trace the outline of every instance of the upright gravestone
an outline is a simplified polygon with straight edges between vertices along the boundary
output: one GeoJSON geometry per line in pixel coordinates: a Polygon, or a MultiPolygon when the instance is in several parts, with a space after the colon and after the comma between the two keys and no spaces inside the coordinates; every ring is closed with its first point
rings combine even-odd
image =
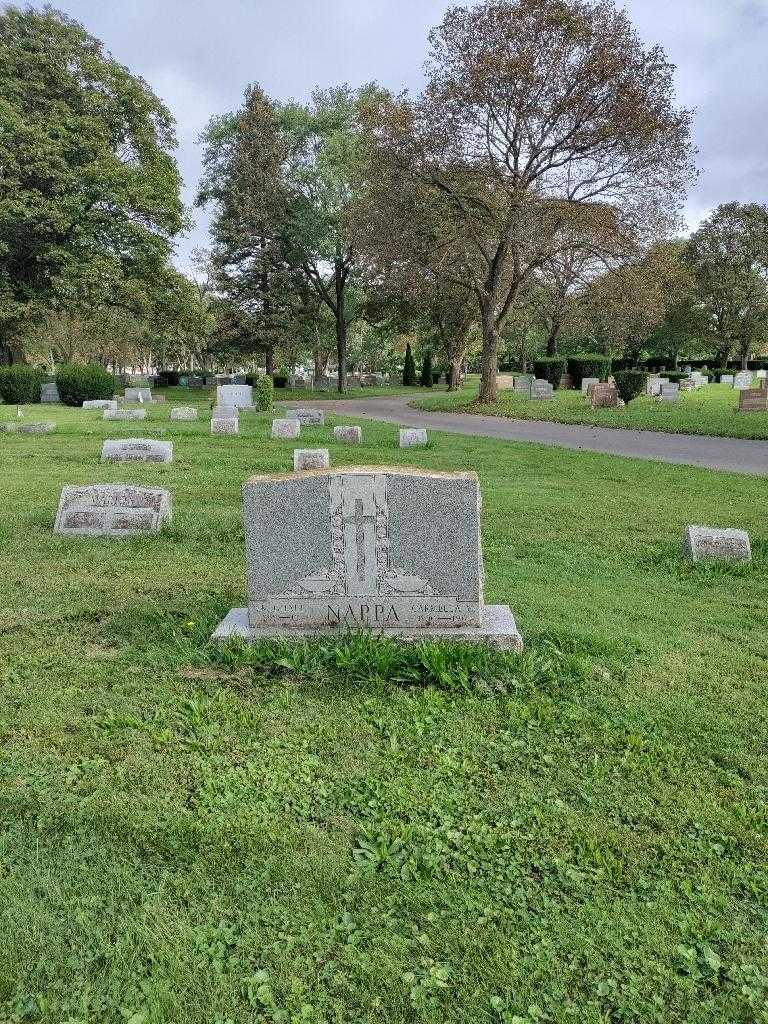
{"type": "Polygon", "coordinates": [[[240,409],[244,409],[249,410],[253,408],[253,389],[251,385],[239,384],[224,384],[217,386],[216,397],[218,406],[225,406],[240,409]]]}
{"type": "Polygon", "coordinates": [[[764,412],[768,411],[768,390],[761,388],[748,389],[740,390],[738,410],[741,412],[764,412]]]}
{"type": "Polygon", "coordinates": [[[292,418],[285,418],[281,419],[274,419],[272,422],[271,435],[273,439],[294,439],[300,436],[301,423],[296,419],[292,418]]]}
{"type": "Polygon", "coordinates": [[[233,609],[214,633],[215,639],[238,636],[253,640],[263,637],[299,638],[309,634],[342,632],[362,628],[406,640],[433,638],[487,643],[503,649],[521,650],[523,642],[508,606],[485,606],[483,599],[483,572],[480,533],[480,492],[476,473],[425,472],[395,467],[353,467],[342,469],[256,476],[243,485],[249,608],[233,609]]]}
{"type": "Polygon", "coordinates": [[[739,371],[735,376],[733,382],[733,388],[737,390],[745,390],[752,387],[752,375],[751,371],[739,371]]]}
{"type": "Polygon", "coordinates": [[[678,387],[680,392],[691,392],[696,390],[696,383],[692,378],[687,378],[679,381],[678,387]]]}
{"type": "Polygon", "coordinates": [[[683,554],[686,559],[695,562],[706,560],[717,560],[747,562],[751,562],[751,548],[748,534],[744,530],[715,528],[693,525],[685,526],[683,534],[683,554]]]}
{"type": "Polygon", "coordinates": [[[333,427],[334,440],[344,443],[357,444],[362,442],[362,430],[360,426],[343,425],[333,427]]]}
{"type": "Polygon", "coordinates": [[[293,460],[294,472],[302,471],[326,469],[330,466],[330,455],[328,449],[295,449],[293,455],[293,460]]]}
{"type": "Polygon", "coordinates": [[[399,448],[405,448],[423,446],[427,444],[428,438],[426,428],[406,428],[399,430],[399,448]]]}
{"type": "Polygon", "coordinates": [[[591,389],[591,405],[593,409],[600,408],[616,408],[618,405],[618,393],[617,389],[614,385],[607,383],[595,383],[591,389]]]}
{"type": "Polygon", "coordinates": [[[58,403],[61,401],[58,389],[55,382],[51,382],[41,385],[41,396],[40,401],[44,404],[49,404],[58,403]]]}
{"type": "Polygon", "coordinates": [[[660,392],[660,399],[663,401],[677,401],[679,394],[679,385],[676,383],[665,383],[667,384],[662,384],[660,392]]]}
{"type": "Polygon", "coordinates": [[[234,435],[239,434],[239,420],[238,409],[230,406],[216,406],[212,411],[211,422],[210,426],[211,434],[229,434],[234,435]]]}
{"type": "Polygon", "coordinates": [[[531,384],[529,397],[534,400],[541,400],[553,398],[554,388],[552,384],[545,380],[538,379],[534,379],[531,384]]]}
{"type": "Polygon", "coordinates": [[[513,392],[529,396],[532,378],[526,375],[515,375],[513,383],[513,392]]]}
{"type": "Polygon", "coordinates": [[[126,402],[133,403],[147,404],[153,401],[151,389],[144,387],[127,387],[124,392],[124,399],[126,402]]]}
{"type": "Polygon", "coordinates": [[[294,409],[289,409],[285,415],[289,418],[297,420],[303,425],[324,425],[324,413],[322,410],[309,408],[298,408],[294,409]]]}
{"type": "Polygon", "coordinates": [[[722,384],[733,385],[734,381],[734,374],[722,374],[720,377],[720,383],[722,384]]]}
{"type": "Polygon", "coordinates": [[[127,439],[109,439],[104,441],[102,449],[101,460],[125,462],[130,461],[145,461],[163,463],[170,463],[173,459],[173,446],[172,442],[151,439],[135,438],[127,439]]]}
{"type": "Polygon", "coordinates": [[[589,377],[583,377],[581,383],[581,393],[589,395],[590,391],[590,388],[599,383],[600,383],[599,378],[589,377]]]}
{"type": "Polygon", "coordinates": [[[646,394],[650,396],[659,396],[661,389],[661,383],[658,377],[649,377],[646,386],[646,394]]]}
{"type": "Polygon", "coordinates": [[[159,488],[143,487],[125,484],[94,484],[82,486],[65,486],[62,491],[54,528],[55,533],[78,536],[101,536],[123,538],[146,533],[157,533],[171,517],[171,497],[169,491],[159,488]]]}

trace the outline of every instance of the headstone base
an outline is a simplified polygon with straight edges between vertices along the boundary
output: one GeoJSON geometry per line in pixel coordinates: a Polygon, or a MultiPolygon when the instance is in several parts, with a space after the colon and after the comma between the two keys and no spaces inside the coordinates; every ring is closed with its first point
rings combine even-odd
{"type": "MultiPolygon", "coordinates": [[[[482,644],[499,650],[520,652],[523,648],[523,640],[509,606],[504,605],[483,605],[481,626],[450,628],[438,627],[401,630],[379,628],[370,630],[382,637],[408,642],[432,640],[482,644]]],[[[335,630],[331,627],[312,627],[250,626],[247,608],[233,608],[218,626],[212,636],[213,640],[225,640],[236,637],[252,642],[269,639],[298,640],[313,636],[344,635],[347,631],[347,626],[335,630]]]]}

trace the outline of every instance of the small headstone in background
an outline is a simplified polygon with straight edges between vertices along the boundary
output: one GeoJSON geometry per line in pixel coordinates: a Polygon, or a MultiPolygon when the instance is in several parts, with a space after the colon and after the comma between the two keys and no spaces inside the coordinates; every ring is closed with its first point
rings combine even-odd
{"type": "Polygon", "coordinates": [[[61,401],[57,386],[55,382],[51,382],[41,385],[41,404],[47,404],[58,403],[61,401]]]}
{"type": "Polygon", "coordinates": [[[144,420],[147,414],[145,409],[106,408],[102,418],[105,420],[144,420]]]}
{"type": "Polygon", "coordinates": [[[271,435],[273,439],[294,439],[300,436],[301,423],[296,419],[290,418],[279,418],[272,421],[271,435]]]}
{"type": "Polygon", "coordinates": [[[144,461],[164,463],[170,463],[173,459],[173,446],[172,442],[151,439],[135,438],[127,439],[109,439],[104,441],[101,456],[101,461],[144,461]]]}
{"type": "Polygon", "coordinates": [[[529,397],[536,400],[543,399],[549,399],[553,398],[554,392],[554,388],[552,384],[545,380],[539,379],[534,379],[531,384],[529,397]]]}
{"type": "Polygon", "coordinates": [[[253,408],[253,389],[251,385],[241,384],[221,384],[217,386],[216,395],[217,406],[227,406],[239,409],[249,410],[253,408]]]}
{"type": "Polygon", "coordinates": [[[200,389],[204,387],[205,381],[203,377],[197,375],[193,375],[188,378],[187,382],[187,386],[191,389],[200,389]]]}
{"type": "Polygon", "coordinates": [[[163,524],[171,519],[171,496],[167,490],[126,484],[93,484],[82,486],[65,486],[62,491],[54,528],[54,533],[84,536],[103,536],[121,538],[142,534],[159,532],[163,524]]]}
{"type": "Polygon", "coordinates": [[[683,556],[689,560],[695,562],[706,560],[720,560],[738,562],[751,562],[751,549],[749,537],[746,531],[735,529],[723,529],[693,525],[689,525],[684,528],[683,537],[683,556]]]}
{"type": "Polygon", "coordinates": [[[739,371],[735,376],[733,382],[733,388],[737,390],[745,390],[752,387],[752,375],[751,371],[739,371]]]}
{"type": "Polygon", "coordinates": [[[170,412],[170,421],[193,421],[198,419],[198,409],[195,407],[186,407],[181,406],[177,407],[173,407],[170,412]]]}
{"type": "Polygon", "coordinates": [[[595,383],[591,389],[591,405],[593,409],[598,408],[616,408],[618,405],[618,391],[615,385],[607,383],[595,383]]]}
{"type": "Polygon", "coordinates": [[[720,383],[722,384],[733,385],[734,381],[734,374],[722,374],[720,377],[720,383]]]}
{"type": "Polygon", "coordinates": [[[147,404],[153,401],[151,389],[143,387],[127,387],[124,392],[124,399],[126,402],[133,403],[147,404]]]}
{"type": "Polygon", "coordinates": [[[340,442],[354,444],[362,442],[362,430],[360,426],[346,425],[334,426],[333,433],[334,439],[340,442]]]}
{"type": "Polygon", "coordinates": [[[660,399],[663,401],[677,401],[679,394],[679,385],[676,383],[668,383],[666,384],[662,384],[660,392],[660,399]]]}
{"type": "Polygon", "coordinates": [[[37,421],[35,422],[20,422],[16,428],[18,432],[31,434],[50,433],[56,431],[57,425],[54,421],[37,421]]]}
{"type": "Polygon", "coordinates": [[[600,383],[599,378],[587,377],[583,377],[581,383],[581,393],[589,395],[590,388],[594,385],[600,383]]]}
{"type": "Polygon", "coordinates": [[[298,420],[303,425],[324,425],[324,413],[322,410],[307,408],[288,409],[286,413],[287,418],[298,420]]]}
{"type": "Polygon", "coordinates": [[[307,470],[326,469],[330,466],[330,455],[328,449],[295,449],[293,454],[294,472],[307,470]]]}
{"type": "Polygon", "coordinates": [[[740,390],[738,410],[741,412],[768,412],[768,391],[764,388],[753,388],[749,389],[740,390]]]}
{"type": "Polygon", "coordinates": [[[399,448],[407,448],[417,446],[423,446],[427,444],[427,430],[424,428],[407,428],[399,430],[399,448]]]}
{"type": "Polygon", "coordinates": [[[483,643],[508,650],[522,650],[522,640],[509,607],[484,605],[479,484],[475,473],[423,472],[397,467],[354,468],[307,473],[255,475],[243,487],[248,591],[248,608],[233,609],[215,631],[214,639],[239,636],[252,641],[268,636],[295,639],[311,634],[336,634],[352,629],[369,629],[396,638],[397,642],[422,640],[426,638],[483,643]]]}
{"type": "Polygon", "coordinates": [[[118,407],[118,403],[116,399],[109,400],[105,399],[103,400],[87,400],[82,403],[82,408],[86,410],[92,409],[105,410],[109,409],[115,411],[118,407]]]}

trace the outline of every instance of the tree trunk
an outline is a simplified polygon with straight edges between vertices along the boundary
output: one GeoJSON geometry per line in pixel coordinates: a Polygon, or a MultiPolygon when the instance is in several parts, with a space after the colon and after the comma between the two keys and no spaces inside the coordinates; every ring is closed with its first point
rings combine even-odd
{"type": "Polygon", "coordinates": [[[553,356],[557,355],[557,346],[560,329],[560,324],[556,321],[553,320],[552,326],[547,339],[546,348],[546,352],[547,356],[553,356]]]}
{"type": "Polygon", "coordinates": [[[479,396],[479,401],[484,404],[495,403],[498,397],[497,386],[498,358],[499,335],[496,326],[492,308],[490,308],[490,303],[486,300],[481,306],[482,335],[483,333],[481,364],[481,380],[479,396]]]}
{"type": "Polygon", "coordinates": [[[346,388],[347,336],[347,326],[345,312],[345,282],[342,267],[337,259],[335,271],[335,284],[336,302],[335,307],[337,354],[338,374],[338,393],[343,393],[346,388]]]}

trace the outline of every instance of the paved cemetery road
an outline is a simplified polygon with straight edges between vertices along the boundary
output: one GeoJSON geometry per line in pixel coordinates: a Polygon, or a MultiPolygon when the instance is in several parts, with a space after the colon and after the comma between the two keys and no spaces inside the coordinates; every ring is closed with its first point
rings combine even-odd
{"type": "Polygon", "coordinates": [[[768,441],[764,441],[562,424],[543,421],[518,420],[470,414],[420,411],[409,406],[410,396],[388,398],[331,400],[315,399],[284,403],[289,406],[317,406],[339,415],[368,418],[405,426],[425,427],[430,429],[505,440],[529,441],[547,445],[758,475],[768,476],[768,441]]]}

